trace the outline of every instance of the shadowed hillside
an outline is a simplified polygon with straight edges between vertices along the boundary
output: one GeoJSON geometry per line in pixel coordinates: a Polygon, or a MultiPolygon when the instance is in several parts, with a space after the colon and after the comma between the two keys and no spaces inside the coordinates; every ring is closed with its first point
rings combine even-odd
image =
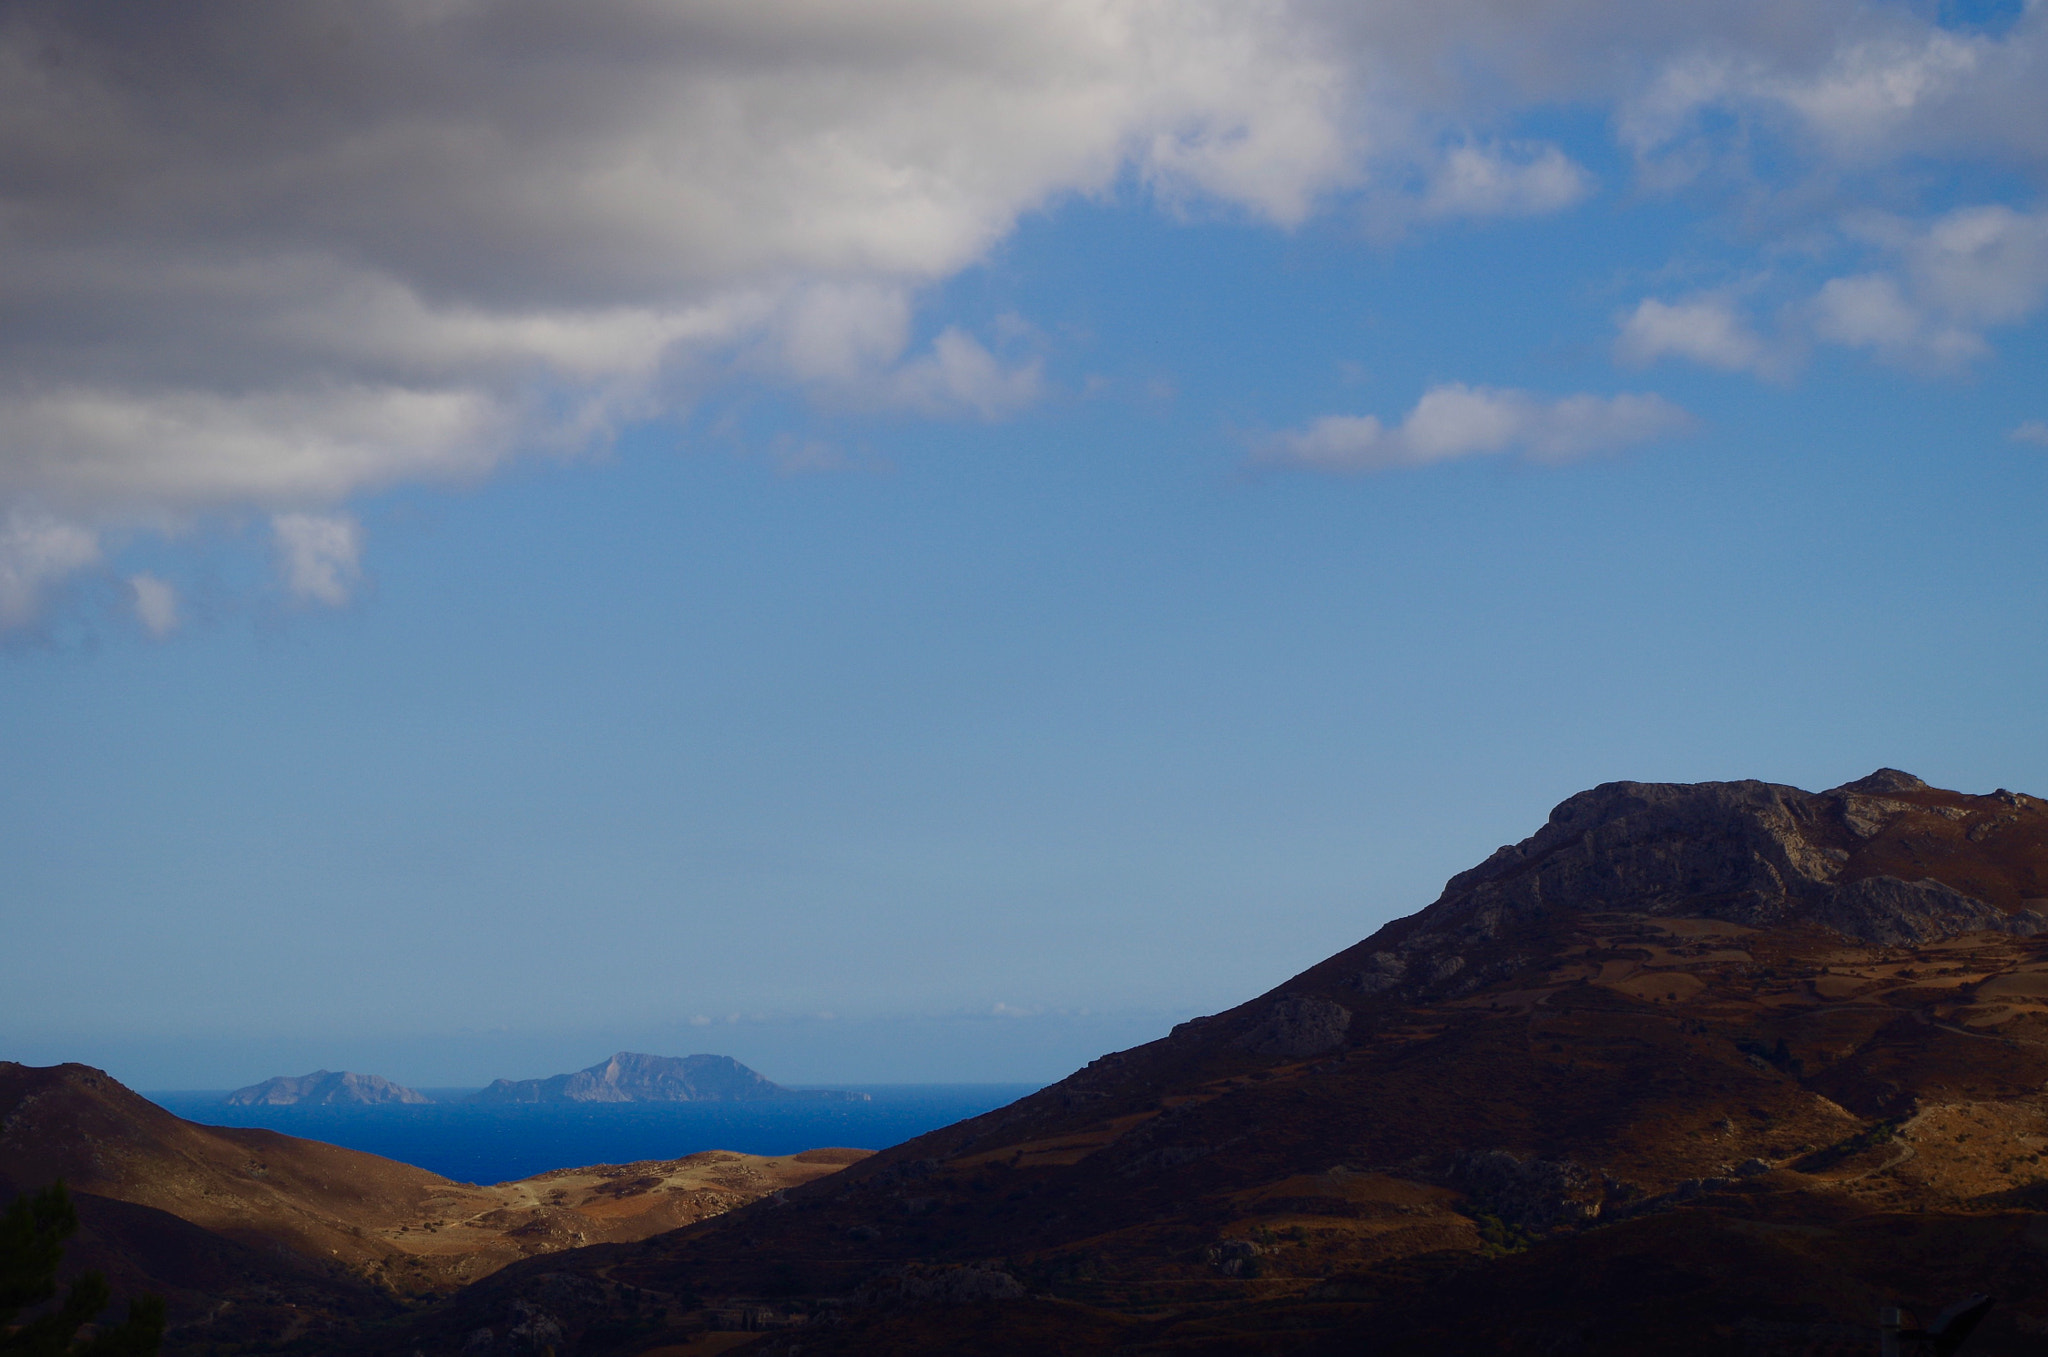
{"type": "Polygon", "coordinates": [[[829,1179],[646,1243],[589,1249],[513,1266],[377,1339],[434,1353],[557,1352],[682,1354],[732,1350],[822,1353],[1199,1352],[1874,1353],[1880,1306],[1900,1303],[1924,1319],[1973,1290],[2000,1298],[1966,1353],[2038,1352],[2048,1331],[2048,937],[2048,802],[2008,793],[1964,796],[1887,770],[1824,794],[1760,783],[1610,784],[1566,800],[1535,835],[1452,879],[1439,901],[1248,1003],[1101,1061],[1018,1103],[894,1148],[829,1179]]]}
{"type": "Polygon", "coordinates": [[[406,1164],[265,1130],[209,1127],[179,1119],[86,1065],[34,1068],[0,1061],[0,1201],[62,1179],[74,1190],[82,1227],[65,1260],[70,1271],[102,1270],[121,1294],[162,1293],[171,1301],[171,1349],[204,1341],[276,1343],[397,1314],[401,1299],[445,1292],[522,1259],[598,1242],[635,1240],[688,1224],[829,1173],[865,1157],[865,1151],[825,1149],[772,1158],[709,1150],[679,1160],[568,1169],[489,1187],[458,1183],[406,1164]]]}

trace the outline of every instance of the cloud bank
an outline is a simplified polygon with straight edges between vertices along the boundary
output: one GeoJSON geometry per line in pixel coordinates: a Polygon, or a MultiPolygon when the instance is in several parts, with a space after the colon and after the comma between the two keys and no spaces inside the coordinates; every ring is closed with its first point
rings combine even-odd
{"type": "MultiPolygon", "coordinates": [[[[317,516],[382,485],[476,479],[521,452],[575,453],[623,422],[676,407],[722,371],[762,372],[837,403],[996,419],[1041,398],[1041,368],[960,327],[917,340],[917,297],[980,259],[1027,214],[1069,196],[1138,191],[1172,211],[1224,211],[1286,229],[1333,205],[1408,224],[1562,212],[1594,191],[1594,178],[1554,143],[1513,134],[1522,115],[1566,103],[1603,109],[1646,188],[1876,174],[1910,156],[1990,159],[2032,177],[2048,166],[2048,7],[2033,4],[2000,34],[1937,28],[1912,9],[1815,0],[1646,7],[1609,0],[1332,4],[1319,0],[673,0],[352,0],[252,6],[210,0],[142,7],[102,0],[18,0],[0,12],[0,289],[0,506],[22,513],[0,547],[0,608],[23,617],[49,582],[95,561],[102,524],[230,509],[317,516]],[[85,534],[64,551],[33,545],[35,515],[85,534]]],[[[2041,304],[2041,218],[1989,204],[1933,223],[1873,226],[1880,265],[1827,282],[1801,311],[1801,335],[1923,367],[1967,363],[1991,328],[2041,304]]],[[[1695,298],[1653,298],[1633,311],[1621,345],[1631,362],[1673,357],[1762,372],[1776,351],[1746,320],[1695,298]]],[[[316,569],[281,545],[285,586],[299,598],[334,601],[354,588],[341,552],[316,569]]]]}
{"type": "Polygon", "coordinates": [[[0,155],[8,165],[0,281],[10,299],[0,493],[37,497],[54,511],[253,503],[307,509],[395,481],[473,477],[521,447],[574,447],[663,394],[663,378],[743,349],[795,379],[929,412],[996,415],[1032,400],[1039,378],[957,329],[912,354],[909,302],[917,289],[972,264],[1029,210],[1062,193],[1100,191],[1128,172],[1174,200],[1212,199],[1285,225],[1362,171],[1348,110],[1353,72],[1279,9],[1103,3],[701,3],[372,0],[359,4],[129,6],[28,0],[0,19],[0,155]]]}

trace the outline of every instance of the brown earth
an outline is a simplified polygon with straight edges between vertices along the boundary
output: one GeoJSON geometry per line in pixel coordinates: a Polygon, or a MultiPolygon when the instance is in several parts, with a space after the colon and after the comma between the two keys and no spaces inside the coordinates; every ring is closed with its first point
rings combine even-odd
{"type": "Polygon", "coordinates": [[[1091,1066],[1021,1102],[886,1151],[829,1178],[666,1235],[516,1263],[421,1313],[371,1325],[353,1350],[487,1354],[922,1353],[1874,1353],[1879,1307],[1898,1304],[1923,1319],[1974,1290],[1999,1300],[1965,1354],[2041,1352],[2048,1333],[2048,933],[2048,802],[2008,793],[1963,796],[1888,770],[1824,794],[1762,784],[1612,784],[1567,800],[1538,834],[1453,879],[1438,902],[1248,1003],[1091,1066]]]}
{"type": "Polygon", "coordinates": [[[594,1243],[634,1241],[688,1224],[819,1178],[866,1157],[866,1151],[825,1149],[772,1158],[713,1150],[676,1160],[568,1169],[489,1187],[457,1183],[408,1164],[265,1130],[203,1126],[175,1117],[97,1070],[79,1064],[38,1068],[0,1061],[0,1201],[62,1179],[78,1197],[82,1231],[66,1256],[71,1268],[104,1270],[122,1295],[155,1290],[172,1300],[173,1347],[213,1334],[237,1342],[277,1342],[403,1312],[403,1301],[444,1294],[519,1260],[594,1243]]]}

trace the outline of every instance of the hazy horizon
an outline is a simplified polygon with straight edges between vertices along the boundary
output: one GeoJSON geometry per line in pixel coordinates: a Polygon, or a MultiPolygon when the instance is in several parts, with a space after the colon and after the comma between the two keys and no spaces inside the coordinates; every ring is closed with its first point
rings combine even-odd
{"type": "Polygon", "coordinates": [[[1155,1039],[1188,1015],[1141,1014],[1039,1015],[1024,1019],[946,1014],[836,1022],[823,1020],[742,1022],[670,1035],[657,1030],[586,1033],[460,1033],[447,1036],[292,1038],[263,1041],[240,1036],[143,1041],[133,1038],[48,1038],[0,1056],[36,1066],[73,1062],[95,1065],[140,1092],[228,1092],[276,1077],[298,1077],[321,1069],[378,1075],[419,1091],[483,1088],[497,1078],[543,1078],[591,1067],[622,1049],[666,1056],[729,1055],[779,1084],[808,1087],[1051,1083],[1100,1054],[1155,1039]]]}

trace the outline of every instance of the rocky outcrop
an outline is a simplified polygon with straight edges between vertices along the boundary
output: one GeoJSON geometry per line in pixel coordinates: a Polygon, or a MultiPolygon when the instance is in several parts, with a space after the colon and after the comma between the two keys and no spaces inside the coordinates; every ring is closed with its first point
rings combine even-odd
{"type": "Polygon", "coordinates": [[[292,1077],[280,1076],[234,1091],[224,1101],[233,1106],[429,1104],[433,1099],[379,1076],[320,1070],[304,1076],[292,1077]]]}
{"type": "Polygon", "coordinates": [[[1447,914],[1485,941],[1501,919],[1560,905],[1579,910],[1622,909],[1642,913],[1715,917],[1761,927],[1782,921],[1794,903],[1832,880],[1848,857],[1805,833],[1805,825],[1824,812],[1819,797],[1785,786],[1748,781],[1692,784],[1609,783],[1572,797],[1554,809],[1545,826],[1523,843],[1503,848],[1479,866],[1452,878],[1439,902],[1421,916],[1426,927],[1447,914]]]}
{"type": "Polygon", "coordinates": [[[1911,945],[1967,932],[1996,931],[2030,934],[2041,931],[2048,920],[2032,909],[2010,915],[1939,882],[1930,880],[1907,882],[1889,877],[1877,877],[1830,887],[1821,894],[1809,915],[1813,920],[1868,946],[1911,945]]]}
{"type": "Polygon", "coordinates": [[[1277,1001],[1258,1025],[1233,1041],[1231,1045],[1258,1055],[1306,1057],[1322,1053],[1342,1045],[1353,1016],[1350,1010],[1330,1000],[1314,996],[1286,996],[1277,1001]]]}
{"type": "Polygon", "coordinates": [[[1608,1188],[1602,1176],[1574,1162],[1520,1158],[1502,1149],[1462,1155],[1452,1169],[1451,1180],[1470,1194],[1477,1203],[1508,1224],[1537,1233],[1586,1224],[1600,1217],[1608,1188]]]}
{"type": "Polygon", "coordinates": [[[991,1265],[937,1266],[913,1263],[891,1268],[855,1291],[853,1298],[855,1305],[891,1306],[958,1305],[978,1302],[1016,1300],[1026,1296],[1026,1289],[1014,1276],[991,1265]]]}
{"type": "Polygon", "coordinates": [[[1494,973],[1476,961],[1516,928],[1556,910],[1613,911],[1720,919],[1756,928],[1816,923],[1865,945],[1917,945],[1982,930],[2026,934],[2048,931],[2048,914],[2034,907],[2002,908],[1938,880],[1857,869],[1853,864],[1902,838],[1901,822],[1936,823],[1958,840],[1979,846],[2029,813],[2039,820],[2042,803],[2001,791],[1985,799],[1940,792],[1906,772],[1885,769],[1821,794],[1759,781],[1686,784],[1608,783],[1571,797],[1555,808],[1539,832],[1451,879],[1439,900],[1397,929],[1345,983],[1362,993],[1444,997],[1480,987],[1494,973]]]}
{"type": "Polygon", "coordinates": [[[1222,1275],[1234,1277],[1259,1274],[1258,1260],[1264,1252],[1256,1242],[1244,1239],[1222,1240],[1205,1251],[1202,1259],[1222,1275]]]}
{"type": "Polygon", "coordinates": [[[819,1090],[794,1090],[775,1083],[728,1056],[701,1054],[678,1058],[623,1052],[584,1070],[542,1079],[495,1081],[470,1099],[479,1102],[640,1102],[801,1100],[868,1101],[868,1094],[819,1090]]]}

